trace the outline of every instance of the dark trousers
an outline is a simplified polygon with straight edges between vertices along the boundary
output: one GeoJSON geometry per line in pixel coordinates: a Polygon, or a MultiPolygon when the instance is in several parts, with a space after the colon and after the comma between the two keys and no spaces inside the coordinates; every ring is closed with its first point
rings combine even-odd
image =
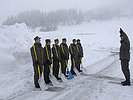
{"type": "MultiPolygon", "coordinates": [[[[33,66],[34,70],[34,84],[36,88],[39,88],[40,86],[38,82],[39,78],[38,65],[35,65],[33,66]]],[[[42,65],[39,65],[40,71],[41,76],[42,74],[42,65]]]]}
{"type": "Polygon", "coordinates": [[[78,59],[74,59],[74,60],[73,62],[73,58],[71,58],[71,72],[74,76],[75,73],[73,69],[74,69],[75,66],[77,70],[79,71],[79,66],[80,68],[79,64],[79,60],[78,59]],[[75,61],[75,65],[74,64],[75,61]]]}
{"type": "Polygon", "coordinates": [[[44,64],[44,69],[43,74],[44,72],[43,76],[44,74],[44,80],[46,84],[51,83],[49,76],[50,72],[49,65],[48,64],[44,64]]]}
{"type": "Polygon", "coordinates": [[[126,80],[130,80],[130,76],[129,65],[129,60],[121,60],[121,65],[123,73],[126,79],[126,80]]]}
{"type": "Polygon", "coordinates": [[[60,78],[58,77],[59,73],[59,61],[57,60],[53,60],[53,74],[56,78],[56,79],[60,78]]]}
{"type": "Polygon", "coordinates": [[[62,72],[65,76],[66,74],[66,70],[67,66],[66,62],[69,62],[67,60],[63,59],[61,59],[61,66],[62,72]]]}
{"type": "Polygon", "coordinates": [[[81,69],[80,67],[81,63],[81,58],[78,58],[78,61],[77,68],[79,72],[81,69]]]}

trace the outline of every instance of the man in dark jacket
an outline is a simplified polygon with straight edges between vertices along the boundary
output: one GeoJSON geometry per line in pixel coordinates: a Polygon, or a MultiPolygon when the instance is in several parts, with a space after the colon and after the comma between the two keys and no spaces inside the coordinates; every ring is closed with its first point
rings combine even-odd
{"type": "Polygon", "coordinates": [[[130,42],[128,38],[128,37],[124,31],[120,28],[120,35],[121,39],[120,43],[121,41],[120,52],[120,57],[122,69],[124,75],[126,79],[126,81],[120,83],[124,86],[129,85],[130,85],[130,73],[129,68],[130,54],[130,42]]]}
{"type": "Polygon", "coordinates": [[[76,69],[79,70],[79,64],[78,59],[79,61],[78,56],[78,52],[77,48],[76,39],[73,39],[73,43],[71,43],[69,47],[69,51],[71,55],[71,72],[73,75],[77,75],[76,74],[74,71],[74,67],[78,68],[76,69]]]}
{"type": "Polygon", "coordinates": [[[69,49],[66,43],[67,39],[66,41],[66,38],[63,38],[62,41],[61,45],[60,43],[61,53],[61,60],[62,72],[67,78],[68,76],[66,74],[66,69],[68,64],[69,56],[69,49]]]}
{"type": "Polygon", "coordinates": [[[79,67],[78,65],[79,69],[78,67],[80,73],[81,72],[83,71],[80,69],[80,65],[83,57],[83,50],[82,46],[80,42],[80,39],[78,39],[77,42],[78,55],[79,67]]]}
{"type": "Polygon", "coordinates": [[[30,49],[33,62],[34,74],[34,83],[36,88],[40,88],[40,86],[38,82],[39,78],[40,76],[41,78],[42,73],[43,59],[43,49],[41,44],[40,41],[41,38],[37,36],[34,38],[35,42],[34,44],[30,49]]]}
{"type": "Polygon", "coordinates": [[[61,80],[61,78],[59,78],[59,71],[60,65],[59,67],[59,62],[61,62],[61,58],[60,53],[61,49],[59,45],[57,44],[59,44],[59,40],[57,39],[53,40],[55,41],[55,45],[54,43],[52,48],[53,58],[53,74],[56,78],[57,80],[61,80]]]}
{"type": "Polygon", "coordinates": [[[45,40],[46,44],[44,48],[43,58],[44,60],[43,59],[44,63],[43,61],[44,67],[44,79],[45,83],[51,85],[52,84],[50,79],[49,76],[51,69],[52,60],[51,57],[51,49],[50,45],[51,43],[50,39],[47,39],[45,40]]]}

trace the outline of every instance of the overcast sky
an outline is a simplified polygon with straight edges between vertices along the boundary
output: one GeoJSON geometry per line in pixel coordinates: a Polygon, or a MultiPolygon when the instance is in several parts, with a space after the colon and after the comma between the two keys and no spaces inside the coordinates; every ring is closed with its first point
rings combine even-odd
{"type": "Polygon", "coordinates": [[[121,9],[125,9],[130,6],[132,9],[133,0],[0,0],[0,23],[7,18],[7,17],[11,15],[15,15],[19,13],[20,12],[25,11],[29,11],[35,9],[39,9],[43,11],[47,10],[58,9],[64,8],[65,9],[72,8],[83,9],[81,10],[93,9],[105,7],[109,8],[112,7],[117,7],[121,9]]]}

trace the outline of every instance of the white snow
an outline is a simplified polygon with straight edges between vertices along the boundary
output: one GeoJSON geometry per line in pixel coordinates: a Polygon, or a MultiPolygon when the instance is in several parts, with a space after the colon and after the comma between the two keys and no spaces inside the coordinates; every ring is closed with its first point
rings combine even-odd
{"type": "MultiPolygon", "coordinates": [[[[49,100],[53,99],[54,100],[69,100],[67,99],[74,100],[105,100],[103,99],[112,100],[132,100],[133,95],[132,90],[133,92],[133,87],[123,87],[117,83],[121,81],[124,77],[121,71],[119,58],[117,54],[113,56],[110,52],[119,52],[120,41],[119,34],[119,27],[123,28],[128,35],[131,43],[131,48],[133,41],[132,29],[132,25],[133,19],[120,19],[122,20],[117,20],[106,22],[97,22],[85,23],[81,25],[75,26],[69,26],[59,27],[58,31],[52,32],[41,32],[37,31],[34,33],[28,28],[27,28],[25,24],[18,24],[11,26],[0,26],[0,33],[1,37],[0,42],[1,43],[0,48],[0,77],[1,75],[0,82],[0,100],[2,99],[6,100],[10,99],[19,100],[49,100]],[[67,38],[69,44],[71,43],[73,38],[80,39],[84,49],[84,53],[83,64],[87,71],[88,76],[78,76],[71,80],[70,80],[63,84],[58,85],[63,87],[62,91],[57,91],[55,92],[45,91],[46,87],[44,83],[44,91],[34,91],[33,76],[33,71],[32,62],[30,54],[30,48],[34,42],[33,38],[37,35],[40,36],[43,47],[45,45],[44,41],[48,38],[52,40],[52,44],[57,37],[61,41],[63,37],[67,38]]],[[[131,60],[130,64],[131,74],[131,79],[133,79],[133,72],[132,49],[131,51],[131,60]]],[[[70,66],[70,60],[69,62],[69,68],[70,66]]]]}

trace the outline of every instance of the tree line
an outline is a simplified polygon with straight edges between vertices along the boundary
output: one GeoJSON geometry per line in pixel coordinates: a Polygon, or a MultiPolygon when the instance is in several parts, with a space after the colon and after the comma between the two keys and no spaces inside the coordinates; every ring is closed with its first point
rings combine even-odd
{"type": "Polygon", "coordinates": [[[59,26],[63,26],[78,25],[83,23],[84,22],[89,22],[93,20],[98,21],[105,21],[112,20],[114,18],[119,18],[123,15],[119,12],[121,11],[114,11],[104,10],[96,12],[92,11],[84,11],[73,9],[61,9],[59,10],[54,10],[47,12],[42,12],[39,10],[35,10],[22,12],[15,16],[11,16],[6,19],[3,23],[3,25],[14,25],[16,23],[25,23],[29,28],[34,29],[40,27],[40,31],[53,31],[57,30],[58,25],[59,26]]]}

